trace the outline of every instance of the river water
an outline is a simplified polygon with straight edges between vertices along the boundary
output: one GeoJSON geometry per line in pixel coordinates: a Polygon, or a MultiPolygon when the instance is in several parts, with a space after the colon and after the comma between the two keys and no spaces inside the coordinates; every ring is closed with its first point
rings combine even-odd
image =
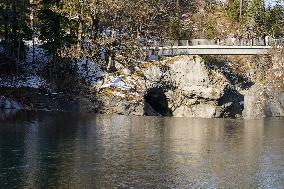
{"type": "Polygon", "coordinates": [[[284,188],[284,119],[243,120],[211,119],[168,118],[146,117],[136,117],[67,113],[43,112],[18,112],[7,115],[1,114],[0,119],[0,188],[137,188],[284,188]]]}

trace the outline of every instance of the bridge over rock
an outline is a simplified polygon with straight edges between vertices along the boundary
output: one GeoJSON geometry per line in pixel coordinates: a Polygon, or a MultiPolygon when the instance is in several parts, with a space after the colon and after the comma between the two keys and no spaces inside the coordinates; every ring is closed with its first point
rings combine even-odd
{"type": "Polygon", "coordinates": [[[153,42],[148,48],[144,46],[144,50],[149,50],[149,56],[166,56],[189,55],[264,55],[269,53],[273,46],[280,47],[282,43],[282,40],[276,39],[268,41],[264,41],[259,39],[243,40],[237,40],[235,41],[231,39],[221,40],[217,41],[213,40],[199,39],[194,39],[190,41],[188,40],[168,40],[162,43],[157,42],[153,42]]]}
{"type": "Polygon", "coordinates": [[[150,48],[156,55],[165,56],[188,55],[261,55],[268,54],[271,48],[273,47],[269,46],[228,46],[208,45],[198,45],[196,46],[180,46],[164,47],[150,48]]]}

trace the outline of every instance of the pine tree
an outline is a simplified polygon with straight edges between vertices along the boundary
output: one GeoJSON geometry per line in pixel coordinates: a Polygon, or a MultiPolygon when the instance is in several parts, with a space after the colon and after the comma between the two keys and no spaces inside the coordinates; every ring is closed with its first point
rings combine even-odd
{"type": "Polygon", "coordinates": [[[227,12],[228,16],[231,20],[235,22],[239,21],[239,16],[240,16],[239,12],[240,8],[240,4],[239,0],[229,0],[227,6],[227,12]]]}
{"type": "Polygon", "coordinates": [[[249,26],[255,29],[255,30],[258,35],[262,35],[265,33],[266,33],[267,18],[267,14],[265,10],[265,4],[264,0],[252,0],[249,4],[247,9],[246,11],[246,15],[248,22],[249,26]]]}
{"type": "Polygon", "coordinates": [[[269,20],[271,24],[270,32],[273,37],[276,38],[277,38],[283,35],[284,19],[284,13],[283,8],[281,2],[277,1],[275,6],[270,10],[270,16],[269,20]]]}
{"type": "Polygon", "coordinates": [[[76,33],[77,21],[71,20],[60,12],[58,10],[62,9],[64,4],[63,4],[62,0],[44,0],[41,7],[39,18],[39,39],[43,42],[43,46],[49,53],[55,57],[62,57],[62,51],[66,48],[71,46],[77,42],[76,37],[76,33]]]}
{"type": "Polygon", "coordinates": [[[1,18],[0,25],[0,38],[2,39],[1,44],[4,48],[4,52],[3,54],[8,61],[9,62],[19,61],[23,59],[25,54],[24,51],[25,50],[24,41],[25,40],[31,39],[32,35],[32,31],[28,24],[29,24],[29,19],[26,13],[29,9],[29,1],[25,0],[12,0],[6,1],[0,1],[0,8],[1,12],[0,14],[1,18]]]}

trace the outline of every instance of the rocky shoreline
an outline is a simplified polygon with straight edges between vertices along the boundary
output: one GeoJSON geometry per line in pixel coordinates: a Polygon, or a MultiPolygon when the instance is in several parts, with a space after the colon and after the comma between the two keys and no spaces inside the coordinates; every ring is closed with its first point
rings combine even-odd
{"type": "Polygon", "coordinates": [[[186,117],[217,118],[249,118],[272,117],[282,117],[284,114],[284,92],[280,90],[276,90],[272,87],[264,87],[251,78],[238,74],[231,70],[226,70],[226,65],[219,65],[218,63],[206,60],[206,57],[192,56],[179,56],[166,59],[162,61],[137,63],[133,65],[133,69],[126,68],[118,63],[115,64],[118,70],[115,74],[104,74],[103,80],[98,80],[96,85],[88,86],[83,89],[73,93],[68,93],[49,90],[45,87],[35,88],[24,87],[20,88],[2,87],[0,94],[0,111],[4,109],[16,109],[77,112],[91,112],[105,114],[138,115],[139,116],[163,116],[186,117]]]}

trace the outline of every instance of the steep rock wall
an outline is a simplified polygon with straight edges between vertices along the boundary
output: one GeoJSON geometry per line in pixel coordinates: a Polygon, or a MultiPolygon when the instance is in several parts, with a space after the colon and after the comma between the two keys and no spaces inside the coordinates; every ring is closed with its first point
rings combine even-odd
{"type": "MultiPolygon", "coordinates": [[[[224,112],[234,103],[225,96],[226,90],[230,89],[227,79],[221,74],[213,70],[208,69],[205,65],[203,60],[198,56],[181,56],[179,57],[171,58],[161,63],[161,65],[153,66],[149,68],[145,71],[146,84],[146,88],[159,87],[163,89],[167,98],[168,108],[171,109],[172,115],[176,117],[203,117],[207,118],[224,116],[229,115],[233,117],[238,116],[229,112],[224,112]]],[[[240,106],[236,108],[242,108],[240,106]]]]}
{"type": "MultiPolygon", "coordinates": [[[[180,57],[169,58],[160,62],[147,63],[139,65],[138,72],[143,74],[138,75],[134,73],[130,76],[120,76],[121,84],[117,83],[107,84],[107,86],[113,86],[102,90],[100,97],[101,99],[101,113],[114,113],[130,115],[154,115],[182,117],[201,117],[205,118],[220,117],[239,117],[242,111],[243,107],[242,103],[243,99],[241,96],[221,73],[210,69],[206,66],[203,59],[198,56],[178,56],[180,57]],[[117,87],[124,85],[123,89],[117,87]]],[[[119,82],[119,79],[114,80],[119,82]]]]}

